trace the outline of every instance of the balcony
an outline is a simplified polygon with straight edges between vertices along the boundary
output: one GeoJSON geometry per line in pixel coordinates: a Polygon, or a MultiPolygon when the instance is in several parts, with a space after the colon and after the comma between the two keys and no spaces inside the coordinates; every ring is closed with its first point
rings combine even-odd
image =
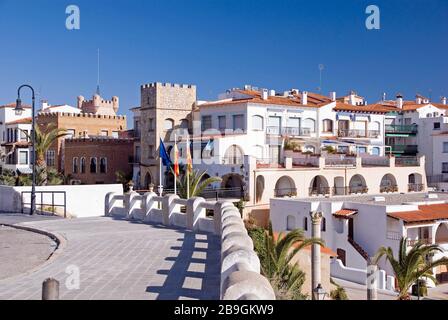
{"type": "Polygon", "coordinates": [[[385,128],[386,135],[394,136],[395,135],[416,135],[418,131],[417,125],[386,125],[385,128]]]}
{"type": "Polygon", "coordinates": [[[367,130],[347,129],[342,129],[338,130],[338,137],[345,138],[378,138],[380,134],[380,131],[376,130],[367,130]]]}
{"type": "Polygon", "coordinates": [[[408,184],[408,192],[420,192],[424,191],[425,187],[425,185],[423,184],[417,184],[413,183],[415,184],[408,184]]]}
{"type": "Polygon", "coordinates": [[[389,153],[396,154],[417,154],[418,152],[418,146],[416,145],[393,145],[392,144],[391,149],[392,150],[386,149],[386,153],[391,154],[389,153]]]}
{"type": "Polygon", "coordinates": [[[398,192],[398,186],[396,185],[390,185],[388,186],[380,186],[380,193],[387,193],[398,192]]]}
{"type": "Polygon", "coordinates": [[[244,158],[242,157],[226,157],[222,158],[222,164],[225,165],[242,165],[244,162],[244,158]]]}
{"type": "Polygon", "coordinates": [[[420,162],[418,157],[399,157],[395,158],[395,165],[399,167],[407,167],[420,166],[420,162]]]}
{"type": "Polygon", "coordinates": [[[309,195],[312,196],[316,196],[323,195],[321,196],[330,195],[331,191],[331,189],[330,187],[316,186],[318,187],[313,187],[309,188],[309,195]]]}
{"type": "Polygon", "coordinates": [[[292,197],[297,196],[297,189],[295,188],[280,188],[274,190],[275,197],[292,197]]]}
{"type": "Polygon", "coordinates": [[[267,135],[272,135],[293,136],[310,136],[311,134],[311,129],[307,128],[288,127],[268,126],[266,130],[267,135]]]}

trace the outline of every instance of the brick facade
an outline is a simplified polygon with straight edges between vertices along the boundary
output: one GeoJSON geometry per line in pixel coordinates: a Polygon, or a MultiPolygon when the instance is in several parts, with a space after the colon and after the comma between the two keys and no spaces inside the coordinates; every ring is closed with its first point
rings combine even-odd
{"type": "Polygon", "coordinates": [[[111,184],[116,183],[116,172],[120,170],[130,175],[132,171],[133,139],[121,138],[117,139],[104,137],[96,137],[94,138],[83,138],[69,139],[65,140],[64,155],[64,171],[66,175],[70,175],[73,180],[79,180],[83,184],[111,184]],[[91,159],[96,158],[96,163],[95,170],[91,170],[91,159]],[[81,159],[85,158],[85,170],[82,170],[81,159]],[[75,166],[73,159],[76,159],[75,166]]]}
{"type": "MultiPolygon", "coordinates": [[[[47,125],[52,124],[59,128],[67,130],[73,130],[74,137],[95,136],[99,136],[107,134],[107,136],[111,137],[116,135],[118,137],[120,131],[126,130],[126,116],[98,115],[86,113],[75,114],[67,113],[40,113],[37,118],[37,124],[42,128],[46,128],[47,125]]],[[[49,166],[55,166],[59,171],[63,171],[65,165],[62,151],[65,139],[66,138],[60,138],[49,150],[54,152],[54,165],[49,162],[49,166]]]]}

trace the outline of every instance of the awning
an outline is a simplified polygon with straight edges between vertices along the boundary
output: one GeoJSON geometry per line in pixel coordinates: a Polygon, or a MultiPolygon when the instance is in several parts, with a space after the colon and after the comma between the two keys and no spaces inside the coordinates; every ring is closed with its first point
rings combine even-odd
{"type": "Polygon", "coordinates": [[[342,209],[335,212],[333,215],[338,218],[348,219],[351,216],[358,213],[358,211],[354,209],[342,209]]]}

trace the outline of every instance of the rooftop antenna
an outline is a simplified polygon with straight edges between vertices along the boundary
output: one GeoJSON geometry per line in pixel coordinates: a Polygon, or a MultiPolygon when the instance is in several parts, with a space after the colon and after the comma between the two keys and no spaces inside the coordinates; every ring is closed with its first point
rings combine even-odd
{"type": "Polygon", "coordinates": [[[320,94],[322,90],[322,71],[324,70],[324,66],[323,64],[319,64],[318,66],[319,72],[319,85],[318,90],[320,94]]]}
{"type": "Polygon", "coordinates": [[[100,50],[98,47],[97,52],[97,83],[96,94],[99,95],[100,95],[100,50]]]}

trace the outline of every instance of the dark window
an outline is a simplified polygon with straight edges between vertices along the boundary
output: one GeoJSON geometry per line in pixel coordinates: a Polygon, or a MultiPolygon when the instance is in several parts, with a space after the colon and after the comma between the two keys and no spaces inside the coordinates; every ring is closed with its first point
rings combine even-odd
{"type": "Polygon", "coordinates": [[[326,231],[326,219],[324,218],[322,218],[321,227],[321,231],[324,232],[326,231]]]}
{"type": "Polygon", "coordinates": [[[306,231],[308,230],[308,221],[307,217],[304,217],[304,221],[303,230],[306,231]]]}
{"type": "Polygon", "coordinates": [[[80,173],[84,174],[86,171],[86,160],[85,158],[81,158],[80,163],[80,173]]]}
{"type": "Polygon", "coordinates": [[[97,159],[95,158],[91,158],[90,161],[90,173],[97,173],[97,159]]]}
{"type": "Polygon", "coordinates": [[[72,173],[76,174],[77,172],[78,174],[78,158],[74,157],[76,158],[73,158],[73,164],[72,173]]]}
{"type": "Polygon", "coordinates": [[[107,159],[105,158],[100,158],[100,173],[106,173],[107,171],[107,159]]]}
{"type": "Polygon", "coordinates": [[[212,117],[210,116],[203,116],[202,119],[201,124],[202,122],[202,131],[204,131],[208,130],[212,128],[212,117]]]}
{"type": "Polygon", "coordinates": [[[441,127],[440,122],[435,122],[434,125],[434,130],[440,130],[441,127]]]}

